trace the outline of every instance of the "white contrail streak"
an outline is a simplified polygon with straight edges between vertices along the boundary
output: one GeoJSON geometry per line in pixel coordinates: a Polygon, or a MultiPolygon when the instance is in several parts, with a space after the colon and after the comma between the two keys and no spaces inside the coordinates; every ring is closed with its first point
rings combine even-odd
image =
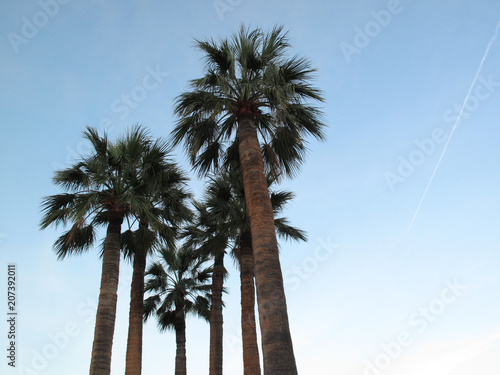
{"type": "Polygon", "coordinates": [[[483,56],[474,78],[467,94],[464,101],[456,121],[453,127],[449,137],[442,152],[437,164],[433,172],[418,206],[408,229],[409,233],[419,212],[422,204],[427,194],[429,188],[438,169],[454,133],[457,127],[460,122],[463,112],[482,69],[485,61],[493,44],[498,36],[500,28],[500,20],[497,24],[495,31],[487,46],[486,50],[483,56]]]}

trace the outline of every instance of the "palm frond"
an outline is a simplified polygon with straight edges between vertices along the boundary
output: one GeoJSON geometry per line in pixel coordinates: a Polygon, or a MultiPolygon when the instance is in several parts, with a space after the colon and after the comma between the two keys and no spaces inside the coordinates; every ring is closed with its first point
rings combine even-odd
{"type": "Polygon", "coordinates": [[[287,240],[303,241],[307,241],[307,237],[306,232],[290,225],[288,220],[284,218],[278,218],[274,220],[274,221],[277,234],[281,237],[287,240]]]}
{"type": "Polygon", "coordinates": [[[71,220],[72,214],[71,206],[75,203],[77,196],[76,194],[61,194],[49,196],[44,198],[41,205],[42,216],[42,220],[40,225],[42,230],[51,225],[55,225],[56,229],[59,224],[65,225],[70,218],[71,220]]]}
{"type": "Polygon", "coordinates": [[[74,224],[72,228],[61,235],[54,244],[54,250],[56,253],[58,259],[63,259],[67,256],[70,255],[83,253],[93,245],[95,237],[95,228],[91,225],[85,225],[80,222],[74,224]]]}

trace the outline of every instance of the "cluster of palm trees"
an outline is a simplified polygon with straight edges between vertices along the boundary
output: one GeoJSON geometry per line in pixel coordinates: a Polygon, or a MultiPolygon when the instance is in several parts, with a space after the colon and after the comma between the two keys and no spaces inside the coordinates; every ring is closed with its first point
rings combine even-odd
{"type": "Polygon", "coordinates": [[[56,172],[54,182],[67,192],[43,198],[41,228],[68,223],[70,227],[53,245],[59,258],[90,249],[98,241],[97,228],[107,229],[101,246],[102,274],[90,368],[90,375],[109,375],[116,313],[118,279],[121,254],[130,259],[133,265],[125,375],[141,375],[143,321],[155,317],[160,329],[174,329],[176,336],[175,374],[186,374],[185,314],[193,313],[210,321],[210,375],[222,374],[224,265],[225,254],[231,252],[240,268],[244,374],[261,374],[255,313],[256,295],[257,299],[264,375],[292,375],[297,373],[289,326],[279,255],[277,235],[290,239],[305,240],[304,232],[290,225],[285,218],[276,217],[293,195],[289,192],[277,191],[274,186],[284,177],[294,176],[304,160],[307,136],[324,139],[321,110],[309,103],[323,101],[321,92],[310,84],[314,70],[308,60],[297,56],[288,57],[289,40],[281,26],[264,33],[261,29],[249,30],[243,26],[231,39],[196,41],[198,48],[204,53],[206,65],[205,76],[191,81],[190,90],[178,96],[174,110],[179,119],[168,141],[153,138],[145,128],[135,126],[114,143],[90,127],[83,134],[92,143],[92,153],[69,168],[56,172]],[[202,176],[209,177],[205,193],[200,201],[194,201],[187,191],[187,177],[170,158],[171,147],[183,145],[194,169],[202,176]],[[147,269],[148,257],[156,256],[147,269]]]}

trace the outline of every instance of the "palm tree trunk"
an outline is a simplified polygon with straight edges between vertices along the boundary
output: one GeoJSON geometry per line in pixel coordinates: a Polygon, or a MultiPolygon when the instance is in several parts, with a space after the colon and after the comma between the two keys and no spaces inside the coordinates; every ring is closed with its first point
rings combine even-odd
{"type": "Polygon", "coordinates": [[[140,253],[134,255],[133,272],[131,290],[131,297],[129,315],[129,325],[127,345],[125,375],[140,375],[142,366],[142,352],[143,330],[144,295],[144,282],[146,263],[146,257],[140,253]]]}
{"type": "Polygon", "coordinates": [[[214,265],[212,277],[212,304],[210,312],[210,356],[209,375],[222,375],[223,371],[223,319],[222,298],[224,274],[224,264],[223,260],[224,256],[224,249],[223,249],[217,253],[214,260],[214,265]]]}
{"type": "Polygon", "coordinates": [[[176,347],[175,370],[175,375],[187,375],[186,344],[186,332],[185,317],[182,305],[181,307],[176,307],[175,316],[176,347]]]}
{"type": "Polygon", "coordinates": [[[113,338],[115,325],[120,258],[120,240],[122,217],[116,217],[111,219],[108,225],[103,252],[103,260],[101,282],[94,337],[90,370],[90,375],[109,375],[110,373],[113,338]]]}
{"type": "Polygon", "coordinates": [[[296,375],[297,371],[290,332],[283,281],[279,258],[279,253],[274,224],[274,218],[267,184],[264,172],[262,156],[255,126],[251,117],[240,117],[238,131],[240,160],[243,177],[246,203],[250,222],[254,257],[258,308],[262,338],[262,344],[264,368],[264,375],[296,375]]]}
{"type": "Polygon", "coordinates": [[[252,251],[251,233],[247,230],[241,234],[240,243],[240,255],[239,259],[240,267],[241,295],[241,318],[242,330],[243,352],[244,375],[261,375],[259,354],[257,341],[255,311],[255,299],[254,276],[254,261],[252,251]]]}

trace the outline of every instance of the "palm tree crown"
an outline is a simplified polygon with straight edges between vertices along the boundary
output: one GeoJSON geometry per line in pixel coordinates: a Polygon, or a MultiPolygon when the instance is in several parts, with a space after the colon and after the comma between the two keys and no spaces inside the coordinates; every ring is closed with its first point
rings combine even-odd
{"type": "Polygon", "coordinates": [[[210,295],[211,285],[207,283],[211,279],[212,268],[203,266],[206,259],[201,259],[188,249],[163,248],[160,252],[160,260],[152,264],[146,273],[147,279],[145,291],[153,294],[144,301],[144,317],[145,321],[154,314],[157,320],[160,331],[172,329],[176,332],[176,339],[177,345],[175,371],[176,375],[186,375],[186,351],[185,318],[187,314],[193,314],[201,317],[208,321],[210,314],[210,295]]]}
{"type": "Polygon", "coordinates": [[[210,278],[212,269],[204,266],[205,260],[197,257],[190,251],[163,248],[160,252],[160,260],[153,263],[146,272],[147,280],[145,290],[153,295],[145,299],[145,310],[144,317],[146,321],[154,312],[158,319],[159,328],[162,330],[174,328],[173,323],[169,316],[173,308],[183,305],[185,313],[192,313],[208,320],[210,300],[209,298],[210,286],[207,282],[210,278]]]}
{"type": "Polygon", "coordinates": [[[226,169],[238,159],[238,120],[244,117],[249,117],[253,119],[260,138],[262,156],[266,165],[275,174],[293,175],[301,164],[306,150],[304,139],[308,134],[323,140],[324,136],[320,110],[307,102],[311,100],[323,101],[321,92],[308,83],[312,78],[315,71],[308,60],[297,56],[286,58],[285,52],[290,47],[287,34],[282,27],[276,27],[266,35],[260,28],[250,32],[242,26],[240,32],[231,39],[218,42],[212,40],[196,42],[197,47],[205,54],[206,66],[206,76],[191,81],[191,91],[180,95],[177,101],[175,110],[180,119],[172,134],[175,145],[184,140],[187,151],[194,166],[203,174],[222,166],[226,169]]]}
{"type": "MultiPolygon", "coordinates": [[[[68,193],[50,196],[43,199],[41,228],[44,229],[51,225],[57,226],[72,223],[72,227],[57,240],[54,246],[57,256],[61,259],[68,255],[88,250],[94,242],[96,228],[115,220],[122,222],[124,218],[142,217],[153,223],[158,222],[158,218],[151,209],[151,204],[148,200],[150,192],[145,190],[147,186],[143,181],[151,180],[157,172],[155,162],[150,162],[152,154],[146,152],[152,141],[146,130],[136,126],[122,139],[114,143],[110,142],[105,134],[101,137],[95,129],[88,127],[83,136],[92,143],[92,154],[69,168],[56,172],[54,179],[55,184],[68,191],[68,193]]],[[[158,144],[153,148],[154,152],[166,152],[161,150],[164,146],[158,144]]]]}

